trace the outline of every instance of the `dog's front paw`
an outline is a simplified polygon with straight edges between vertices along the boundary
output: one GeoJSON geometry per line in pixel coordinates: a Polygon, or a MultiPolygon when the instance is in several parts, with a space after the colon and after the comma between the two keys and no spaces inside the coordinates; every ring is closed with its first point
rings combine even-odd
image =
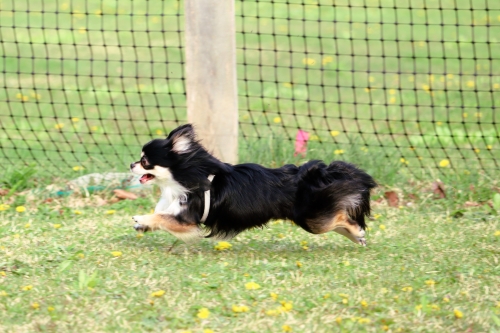
{"type": "Polygon", "coordinates": [[[132,219],[136,222],[133,227],[134,227],[135,230],[139,232],[145,232],[150,231],[150,229],[147,225],[141,224],[141,216],[133,216],[132,219]]]}

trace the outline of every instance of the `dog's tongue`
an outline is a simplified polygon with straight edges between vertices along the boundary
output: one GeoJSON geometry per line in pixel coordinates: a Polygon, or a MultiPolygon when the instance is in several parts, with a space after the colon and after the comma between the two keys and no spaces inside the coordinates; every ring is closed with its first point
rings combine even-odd
{"type": "Polygon", "coordinates": [[[153,178],[153,176],[149,174],[144,174],[139,180],[141,184],[143,184],[149,180],[153,178]]]}

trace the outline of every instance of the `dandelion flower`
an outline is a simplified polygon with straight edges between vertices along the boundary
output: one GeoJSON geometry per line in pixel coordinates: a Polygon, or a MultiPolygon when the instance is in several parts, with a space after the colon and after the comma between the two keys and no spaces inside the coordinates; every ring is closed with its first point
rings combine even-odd
{"type": "Polygon", "coordinates": [[[274,123],[281,123],[281,121],[282,121],[280,117],[275,117],[273,120],[274,123]]]}
{"type": "Polygon", "coordinates": [[[468,87],[473,88],[475,86],[475,82],[473,81],[468,81],[467,84],[468,87]]]}
{"type": "Polygon", "coordinates": [[[236,313],[248,312],[249,310],[249,308],[247,306],[243,305],[239,306],[237,305],[233,305],[232,307],[232,311],[236,313]]]}
{"type": "Polygon", "coordinates": [[[492,145],[488,145],[485,147],[489,150],[490,150],[494,147],[492,145]]]}
{"type": "Polygon", "coordinates": [[[62,225],[60,224],[53,224],[53,228],[57,229],[61,228],[62,225]]]}
{"type": "Polygon", "coordinates": [[[225,241],[220,241],[222,242],[218,242],[218,244],[214,246],[214,249],[220,251],[226,250],[231,248],[233,246],[230,243],[225,241]]]}
{"type": "Polygon", "coordinates": [[[331,296],[332,295],[328,293],[324,295],[323,298],[326,299],[330,298],[331,296]]]}
{"type": "Polygon", "coordinates": [[[0,291],[0,296],[3,297],[7,297],[8,295],[8,293],[4,291],[0,291]]]}
{"type": "Polygon", "coordinates": [[[337,317],[335,320],[335,321],[337,324],[341,324],[342,320],[342,318],[341,317],[337,317]]]}
{"type": "Polygon", "coordinates": [[[480,150],[479,148],[475,148],[474,150],[477,154],[478,152],[479,154],[480,150]]]}
{"type": "Polygon", "coordinates": [[[36,310],[38,310],[40,306],[37,302],[35,302],[31,304],[31,307],[36,310]]]}
{"type": "Polygon", "coordinates": [[[4,204],[0,204],[0,211],[4,211],[10,208],[10,205],[4,204]]]}
{"type": "Polygon", "coordinates": [[[280,303],[282,306],[284,311],[288,312],[289,311],[293,309],[293,305],[292,302],[284,301],[280,301],[280,303]]]}
{"type": "Polygon", "coordinates": [[[336,155],[340,155],[344,154],[344,150],[342,149],[338,149],[334,151],[335,156],[336,155]]]}
{"type": "Polygon", "coordinates": [[[74,210],[73,214],[74,213],[76,215],[81,215],[82,213],[82,212],[78,210],[74,210]]]}
{"type": "Polygon", "coordinates": [[[454,309],[454,316],[458,319],[459,319],[463,317],[463,313],[459,310],[458,309],[454,309]]]}
{"type": "Polygon", "coordinates": [[[98,126],[92,126],[90,129],[93,131],[97,131],[98,130],[98,126]]]}
{"type": "Polygon", "coordinates": [[[255,290],[260,288],[260,285],[254,282],[249,282],[245,284],[245,288],[248,290],[255,290]]]}
{"type": "Polygon", "coordinates": [[[209,309],[205,308],[202,308],[198,311],[197,316],[197,317],[201,319],[205,319],[209,317],[210,313],[209,309]]]}
{"type": "Polygon", "coordinates": [[[122,252],[118,251],[113,251],[111,252],[112,256],[117,257],[118,257],[122,256],[122,252]]]}
{"type": "Polygon", "coordinates": [[[297,260],[296,265],[299,269],[300,268],[302,267],[302,263],[298,261],[297,260]]]}
{"type": "Polygon", "coordinates": [[[431,279],[430,280],[426,280],[425,283],[425,284],[429,286],[433,286],[435,285],[435,281],[431,279]]]}
{"type": "Polygon", "coordinates": [[[495,83],[494,85],[493,83],[493,88],[496,89],[500,89],[500,83],[495,83]]]}
{"type": "Polygon", "coordinates": [[[327,56],[322,59],[322,64],[325,65],[332,62],[333,61],[333,57],[331,56],[327,56]]]}
{"type": "Polygon", "coordinates": [[[107,215],[111,215],[116,213],[116,210],[109,210],[104,213],[107,215]]]}
{"type": "Polygon", "coordinates": [[[81,253],[79,253],[78,252],[77,257],[81,259],[85,258],[85,254],[81,253]]]}
{"type": "Polygon", "coordinates": [[[102,10],[95,10],[94,14],[97,16],[101,16],[102,14],[102,10]]]}
{"type": "Polygon", "coordinates": [[[54,307],[50,306],[47,308],[48,313],[49,312],[52,312],[56,309],[54,307]]]}
{"type": "Polygon", "coordinates": [[[366,308],[367,306],[368,308],[368,304],[367,301],[363,300],[360,302],[360,303],[362,307],[366,308]]]}
{"type": "Polygon", "coordinates": [[[382,224],[378,227],[382,230],[385,230],[386,228],[386,226],[382,224]]]}
{"type": "Polygon", "coordinates": [[[59,124],[55,124],[54,127],[54,128],[59,130],[63,128],[64,126],[64,124],[62,123],[57,123],[59,124]]]}
{"type": "Polygon", "coordinates": [[[83,167],[79,166],[74,166],[72,169],[75,171],[79,171],[85,169],[83,167]]]}
{"type": "Polygon", "coordinates": [[[288,325],[283,325],[282,328],[284,332],[292,332],[292,328],[288,325]]]}
{"type": "Polygon", "coordinates": [[[3,271],[0,271],[0,276],[5,277],[6,275],[7,274],[3,271]]]}
{"type": "Polygon", "coordinates": [[[203,330],[203,333],[213,333],[215,332],[211,329],[206,328],[206,329],[203,330]]]}
{"type": "Polygon", "coordinates": [[[391,97],[389,101],[390,104],[395,104],[396,102],[396,98],[395,97],[391,97]]]}
{"type": "Polygon", "coordinates": [[[278,294],[271,292],[270,295],[273,300],[277,300],[278,296],[278,294]]]}
{"type": "Polygon", "coordinates": [[[163,131],[159,129],[156,130],[156,135],[163,135],[163,131]]]}
{"type": "Polygon", "coordinates": [[[315,60],[312,58],[305,58],[302,60],[303,64],[310,66],[312,66],[316,64],[316,60],[315,60]]]}
{"type": "Polygon", "coordinates": [[[26,211],[26,208],[23,206],[18,206],[17,205],[16,210],[18,213],[22,213],[26,211]]]}
{"type": "Polygon", "coordinates": [[[33,286],[31,285],[27,285],[20,288],[24,291],[28,291],[33,289],[33,286]]]}
{"type": "Polygon", "coordinates": [[[340,132],[336,130],[332,130],[330,133],[332,137],[335,137],[339,135],[340,133],[340,132]]]}
{"type": "Polygon", "coordinates": [[[379,214],[374,214],[373,218],[374,216],[374,219],[378,219],[383,215],[379,214]]]}
{"type": "Polygon", "coordinates": [[[414,289],[410,286],[406,286],[408,287],[404,287],[400,290],[407,292],[410,292],[414,289]]]}
{"type": "Polygon", "coordinates": [[[499,237],[500,237],[500,230],[496,230],[494,233],[494,236],[499,237]]]}
{"type": "Polygon", "coordinates": [[[284,84],[283,82],[283,86],[287,88],[292,88],[293,86],[293,84],[289,82],[285,82],[284,84]]]}
{"type": "Polygon", "coordinates": [[[136,238],[143,238],[144,237],[144,233],[137,233],[136,236],[136,238]]]}
{"type": "Polygon", "coordinates": [[[358,323],[363,324],[369,324],[371,322],[370,319],[366,318],[359,318],[358,321],[358,323]]]}
{"type": "Polygon", "coordinates": [[[443,160],[441,160],[439,164],[440,167],[446,167],[450,164],[449,160],[445,159],[443,160]]]}
{"type": "Polygon", "coordinates": [[[150,297],[160,297],[164,295],[165,293],[165,291],[163,290],[160,290],[156,291],[152,293],[151,293],[150,297]]]}
{"type": "Polygon", "coordinates": [[[448,297],[443,297],[443,302],[448,303],[450,300],[448,297]]]}
{"type": "Polygon", "coordinates": [[[29,224],[28,222],[27,225],[26,223],[24,227],[26,228],[30,228],[31,226],[30,222],[29,224]]]}
{"type": "Polygon", "coordinates": [[[347,298],[343,298],[345,299],[342,299],[342,303],[344,304],[348,304],[349,300],[347,298]]]}
{"type": "Polygon", "coordinates": [[[431,307],[432,310],[436,310],[436,311],[440,309],[439,305],[435,304],[432,304],[431,307]]]}

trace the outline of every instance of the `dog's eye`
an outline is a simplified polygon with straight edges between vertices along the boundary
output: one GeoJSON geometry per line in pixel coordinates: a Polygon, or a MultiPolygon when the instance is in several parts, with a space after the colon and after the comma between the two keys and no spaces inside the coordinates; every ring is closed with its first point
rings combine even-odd
{"type": "Polygon", "coordinates": [[[149,163],[146,158],[142,157],[140,161],[141,165],[144,167],[150,166],[149,165],[149,163]]]}

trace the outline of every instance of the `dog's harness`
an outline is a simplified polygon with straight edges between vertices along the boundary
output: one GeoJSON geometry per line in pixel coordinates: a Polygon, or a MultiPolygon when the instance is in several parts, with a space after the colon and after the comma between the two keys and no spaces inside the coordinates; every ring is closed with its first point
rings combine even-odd
{"type": "MultiPolygon", "coordinates": [[[[204,212],[200,222],[204,223],[208,216],[210,207],[210,189],[204,192],[204,212]]],[[[210,175],[207,178],[211,183],[215,175],[210,175]]]]}

